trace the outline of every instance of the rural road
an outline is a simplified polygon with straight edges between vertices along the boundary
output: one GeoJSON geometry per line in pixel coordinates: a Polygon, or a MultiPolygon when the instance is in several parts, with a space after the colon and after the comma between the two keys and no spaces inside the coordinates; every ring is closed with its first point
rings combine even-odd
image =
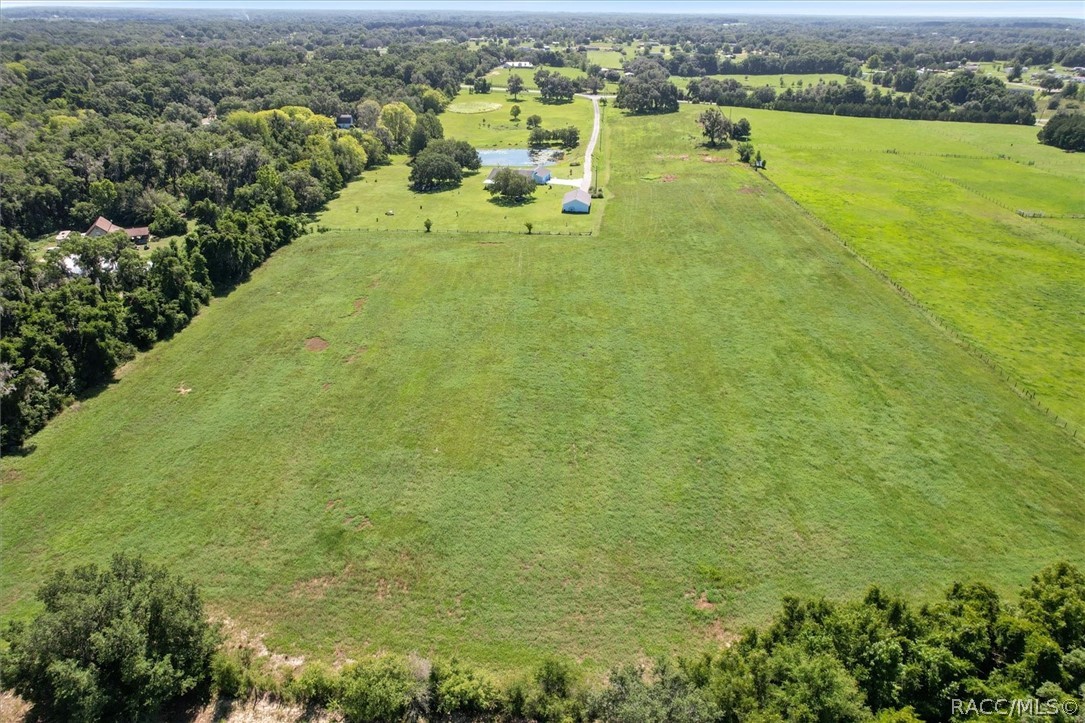
{"type": "Polygon", "coordinates": [[[585,191],[590,191],[592,179],[593,155],[598,139],[601,123],[601,118],[599,100],[601,95],[579,95],[592,101],[594,118],[593,127],[585,152],[583,167],[584,173],[580,179],[563,179],[551,178],[550,183],[557,185],[561,185],[577,187],[585,191]]]}

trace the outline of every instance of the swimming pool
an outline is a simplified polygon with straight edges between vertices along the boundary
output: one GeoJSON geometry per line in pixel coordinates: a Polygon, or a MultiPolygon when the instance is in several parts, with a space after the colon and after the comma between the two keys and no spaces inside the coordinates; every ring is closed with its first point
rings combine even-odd
{"type": "Polygon", "coordinates": [[[556,161],[555,156],[557,152],[550,150],[504,149],[477,150],[481,159],[481,165],[485,167],[494,166],[524,166],[553,165],[556,161]]]}

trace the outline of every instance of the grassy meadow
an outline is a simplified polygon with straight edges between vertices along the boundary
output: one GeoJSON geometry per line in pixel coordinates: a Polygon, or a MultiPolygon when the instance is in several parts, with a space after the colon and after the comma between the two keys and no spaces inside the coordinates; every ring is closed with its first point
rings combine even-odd
{"type": "MultiPolygon", "coordinates": [[[[281,652],[336,661],[382,650],[443,654],[508,672],[555,652],[601,670],[617,661],[719,645],[746,624],[764,621],[785,594],[855,596],[874,583],[924,601],[955,579],[983,578],[1009,591],[1053,559],[1085,563],[1085,451],[990,371],[936,330],[764,177],[696,144],[693,106],[677,114],[637,119],[612,112],[603,128],[601,172],[610,194],[598,234],[588,237],[372,232],[351,199],[383,210],[404,185],[388,167],[351,186],[320,221],[334,230],[304,237],[275,254],[248,282],[210,305],[184,332],[127,365],[112,386],[65,412],[32,440],[33,452],[3,460],[0,610],[6,619],[29,613],[36,584],[54,568],[133,549],[199,581],[212,608],[281,652]]],[[[818,120],[750,114],[772,174],[816,211],[825,201],[795,166],[818,161],[785,145],[805,128],[805,143],[819,141],[818,120]]],[[[1034,253],[1065,253],[1047,237],[1024,236],[1018,252],[1026,292],[1034,253]]],[[[964,242],[947,240],[940,289],[952,273],[973,277],[957,258],[964,242]]],[[[850,198],[867,199],[875,159],[872,155],[850,198]]],[[[1002,263],[994,243],[975,272],[976,279],[1002,263]]],[[[1066,328],[1033,330],[1055,343],[1066,328]]],[[[825,186],[843,182],[823,172],[825,186]]]]}
{"type": "MultiPolygon", "coordinates": [[[[718,80],[732,79],[740,83],[743,87],[751,89],[767,86],[774,88],[779,92],[789,87],[798,88],[833,82],[844,84],[849,77],[841,74],[825,73],[821,74],[779,74],[757,75],[733,74],[717,74],[706,76],[718,80]]],[[[670,80],[680,88],[685,88],[693,78],[689,77],[672,76],[670,80]]],[[[858,78],[854,79],[868,87],[874,86],[868,81],[858,78]]]]}
{"type": "Polygon", "coordinates": [[[1085,221],[1066,215],[1085,215],[1085,157],[1038,144],[1034,127],[860,119],[734,109],[734,117],[747,116],[754,129],[753,143],[766,155],[769,176],[785,191],[1003,367],[1055,413],[1085,433],[1085,329],[1080,316],[1085,304],[1085,221]],[[1025,218],[1016,211],[1046,214],[1054,218],[1025,218]]]}

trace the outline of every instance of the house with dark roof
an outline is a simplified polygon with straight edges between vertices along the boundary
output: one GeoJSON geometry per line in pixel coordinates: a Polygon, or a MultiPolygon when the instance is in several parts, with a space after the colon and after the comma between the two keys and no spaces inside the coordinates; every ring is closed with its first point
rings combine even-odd
{"type": "Polygon", "coordinates": [[[346,130],[352,128],[354,124],[354,120],[352,114],[342,114],[337,117],[336,124],[337,128],[346,130]]]}
{"type": "Polygon", "coordinates": [[[563,196],[562,209],[562,213],[590,213],[591,197],[588,192],[578,188],[568,192],[563,196]]]}

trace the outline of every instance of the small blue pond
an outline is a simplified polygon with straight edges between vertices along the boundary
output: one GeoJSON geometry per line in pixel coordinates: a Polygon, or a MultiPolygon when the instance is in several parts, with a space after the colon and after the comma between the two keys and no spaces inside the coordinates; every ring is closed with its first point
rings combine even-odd
{"type": "Polygon", "coordinates": [[[541,165],[550,165],[555,164],[554,151],[546,150],[537,151],[522,149],[491,149],[487,150],[478,150],[482,166],[490,167],[495,166],[520,166],[524,167],[541,165]]]}

